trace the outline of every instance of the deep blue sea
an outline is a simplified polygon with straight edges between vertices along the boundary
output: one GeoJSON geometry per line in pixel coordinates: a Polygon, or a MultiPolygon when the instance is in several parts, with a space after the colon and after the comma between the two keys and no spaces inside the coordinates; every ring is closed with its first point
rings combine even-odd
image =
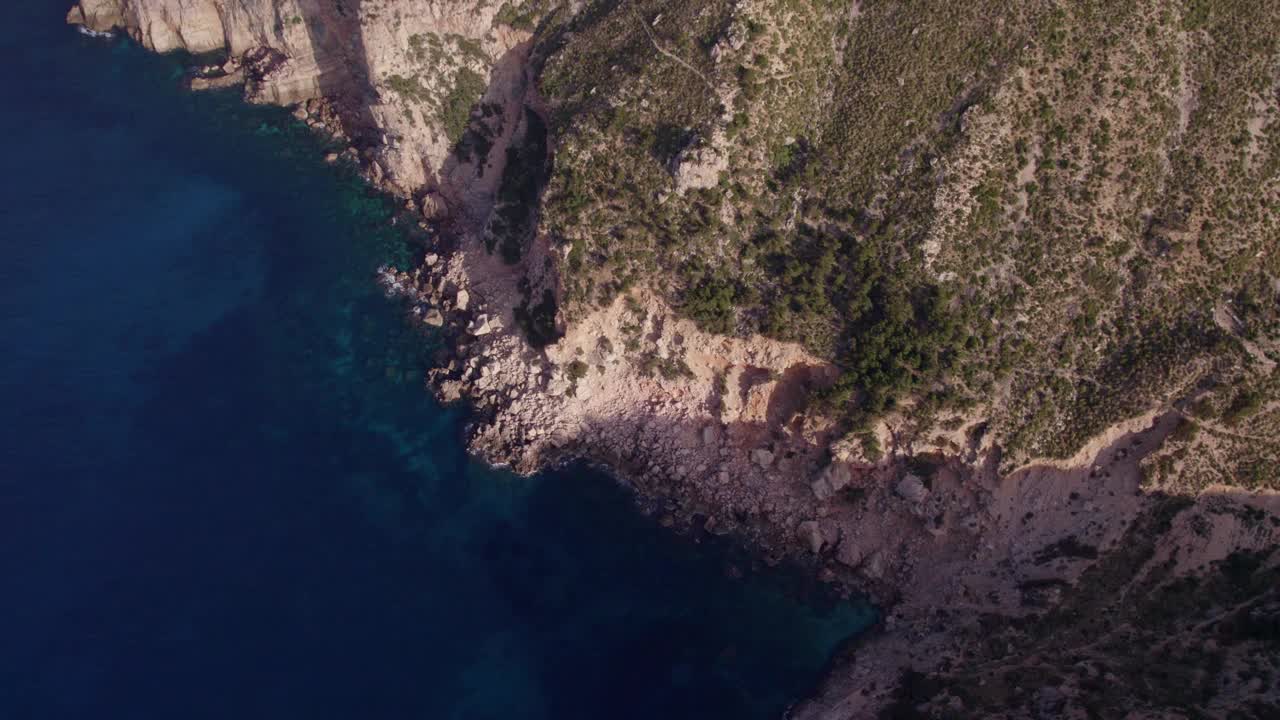
{"type": "Polygon", "coordinates": [[[408,263],[414,248],[389,222],[389,209],[350,173],[322,163],[322,145],[280,109],[244,106],[233,93],[193,95],[180,90],[181,58],[152,56],[124,40],[85,38],[62,24],[68,0],[12,2],[0,41],[0,395],[0,718],[417,718],[430,719],[773,718],[814,683],[834,649],[872,621],[869,607],[802,599],[782,572],[726,573],[730,548],[675,535],[638,512],[626,492],[600,473],[569,469],[526,480],[481,467],[462,451],[463,411],[439,408],[421,387],[433,346],[374,285],[371,272],[382,263],[408,263]]]}

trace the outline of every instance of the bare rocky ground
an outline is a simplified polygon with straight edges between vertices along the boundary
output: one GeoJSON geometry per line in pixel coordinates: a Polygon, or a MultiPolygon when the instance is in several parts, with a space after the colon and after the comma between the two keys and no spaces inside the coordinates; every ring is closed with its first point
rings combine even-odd
{"type": "MultiPolygon", "coordinates": [[[[507,145],[528,131],[523,109],[541,110],[528,69],[528,34],[493,24],[494,6],[483,2],[426,2],[405,13],[395,0],[322,4],[296,0],[226,4],[212,0],[81,0],[67,19],[98,31],[121,27],[153,50],[228,51],[227,61],[204,68],[191,82],[197,88],[245,84],[248,100],[297,106],[296,115],[320,131],[345,139],[369,180],[419,211],[437,246],[410,272],[386,269],[379,279],[389,293],[404,297],[411,320],[444,333],[451,351],[428,381],[443,402],[467,401],[476,409],[469,445],[479,457],[526,474],[572,458],[604,465],[663,511],[663,523],[737,536],[768,562],[799,561],[830,583],[872,595],[886,609],[882,625],[835,662],[821,691],[790,714],[803,719],[891,716],[1123,717],[1185,717],[1137,695],[1095,709],[1095,676],[1116,683],[1148,681],[1121,673],[1105,641],[1139,637],[1142,624],[1125,613],[1190,578],[1207,582],[1242,557],[1257,558],[1248,578],[1274,577],[1280,558],[1280,495],[1212,485],[1171,505],[1169,496],[1143,488],[1144,466],[1186,416],[1186,409],[1163,404],[1097,435],[1070,460],[1024,462],[1012,471],[981,416],[955,418],[948,433],[918,432],[907,420],[887,416],[873,430],[880,452],[804,406],[809,390],[832,382],[836,370],[797,345],[757,337],[735,338],[706,334],[641,287],[561,328],[564,337],[540,350],[529,346],[515,309],[544,289],[557,290],[555,250],[540,236],[518,265],[508,265],[485,247],[485,227],[493,210],[507,145]],[[493,151],[474,161],[452,154],[442,121],[415,98],[396,98],[381,85],[386,77],[409,72],[411,36],[461,37],[479,50],[467,59],[485,72],[493,151]],[[1095,615],[1120,618],[1083,641],[1063,638],[1095,615]],[[1074,612],[1086,598],[1104,596],[1117,605],[1074,612]],[[1032,620],[1057,629],[1053,643],[1025,627],[1032,620]],[[1079,673],[1062,672],[1058,657],[1070,648],[1079,673]]],[[[1213,700],[1199,703],[1208,716],[1279,707],[1275,645],[1261,667],[1248,635],[1237,642],[1214,639],[1213,700]]],[[[1206,608],[1195,626],[1166,628],[1166,640],[1206,646],[1211,630],[1238,612],[1258,612],[1273,634],[1280,601],[1265,587],[1243,599],[1206,608]]],[[[442,72],[425,89],[425,98],[452,81],[442,72]]]]}

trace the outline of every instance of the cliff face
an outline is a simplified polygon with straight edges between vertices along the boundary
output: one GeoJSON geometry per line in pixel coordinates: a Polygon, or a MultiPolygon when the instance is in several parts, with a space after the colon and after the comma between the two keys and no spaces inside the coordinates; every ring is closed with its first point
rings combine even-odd
{"type": "Polygon", "coordinates": [[[256,47],[270,46],[297,51],[307,49],[305,31],[289,33],[301,29],[282,20],[301,13],[295,0],[223,3],[210,0],[85,0],[71,10],[69,19],[78,20],[93,30],[125,29],[142,45],[158,52],[181,50],[202,53],[226,49],[238,55],[256,47]]]}
{"type": "MultiPolygon", "coordinates": [[[[461,0],[81,0],[67,19],[96,30],[121,29],[155,51],[226,52],[206,81],[244,82],[248,100],[293,105],[312,126],[342,135],[370,181],[410,201],[439,241],[420,268],[383,273],[386,288],[407,298],[411,318],[442,330],[455,352],[430,378],[443,401],[468,400],[477,408],[471,450],[527,473],[564,458],[583,457],[609,465],[673,524],[743,536],[770,561],[792,556],[827,579],[872,592],[893,609],[882,632],[835,670],[822,696],[795,711],[807,719],[864,717],[893,702],[903,716],[1069,716],[1071,709],[1161,711],[1161,693],[1117,699],[1065,664],[1026,659],[1060,642],[1103,669],[1125,659],[1126,681],[1161,686],[1121,652],[1128,625],[1144,638],[1178,632],[1175,622],[1151,626],[1121,602],[1089,603],[1094,596],[1185,599],[1186,583],[1204,583],[1232,610],[1274,618],[1280,503],[1272,460],[1280,455],[1280,277],[1273,208],[1280,197],[1280,58],[1261,5],[1222,3],[1204,12],[1175,3],[919,3],[687,0],[615,3],[461,0]],[[967,668],[971,660],[999,675],[998,693],[967,668]],[[1114,619],[1097,629],[1080,620],[1089,610],[1114,619]]],[[[1227,676],[1243,665],[1270,679],[1279,671],[1249,638],[1212,652],[1223,699],[1211,715],[1251,702],[1276,703],[1273,681],[1252,699],[1227,676]]],[[[1169,649],[1190,664],[1199,635],[1184,632],[1169,649]]],[[[1212,609],[1184,607],[1206,633],[1212,609]]]]}
{"type": "Polygon", "coordinates": [[[418,200],[440,186],[440,174],[472,107],[487,94],[504,103],[521,82],[519,45],[528,34],[492,24],[497,5],[483,0],[434,0],[412,3],[383,0],[84,0],[70,10],[67,21],[98,31],[123,30],[144,46],[158,52],[226,53],[230,72],[244,65],[247,71],[246,96],[251,101],[290,105],[323,98],[336,108],[342,131],[358,148],[369,175],[391,192],[418,200]]]}

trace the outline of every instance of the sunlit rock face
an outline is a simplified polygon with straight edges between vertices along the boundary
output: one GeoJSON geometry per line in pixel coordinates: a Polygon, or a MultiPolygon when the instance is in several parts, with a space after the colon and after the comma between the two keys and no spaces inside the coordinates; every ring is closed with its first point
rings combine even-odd
{"type": "Polygon", "coordinates": [[[477,0],[433,0],[413,3],[388,0],[85,0],[70,9],[67,21],[97,31],[123,30],[145,47],[158,52],[185,51],[197,54],[225,52],[234,66],[246,65],[246,96],[250,101],[289,105],[320,98],[332,100],[341,117],[346,135],[357,140],[374,176],[384,188],[406,197],[434,189],[471,108],[486,95],[502,103],[512,92],[523,92],[523,69],[518,48],[529,35],[493,21],[499,4],[477,0]]]}

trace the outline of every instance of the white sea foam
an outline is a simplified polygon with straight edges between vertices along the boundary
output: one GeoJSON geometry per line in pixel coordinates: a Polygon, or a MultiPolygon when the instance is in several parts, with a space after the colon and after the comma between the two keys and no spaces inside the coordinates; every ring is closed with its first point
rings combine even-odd
{"type": "Polygon", "coordinates": [[[114,36],[113,31],[98,31],[82,26],[77,26],[77,30],[82,34],[90,37],[101,38],[109,38],[114,36]]]}

